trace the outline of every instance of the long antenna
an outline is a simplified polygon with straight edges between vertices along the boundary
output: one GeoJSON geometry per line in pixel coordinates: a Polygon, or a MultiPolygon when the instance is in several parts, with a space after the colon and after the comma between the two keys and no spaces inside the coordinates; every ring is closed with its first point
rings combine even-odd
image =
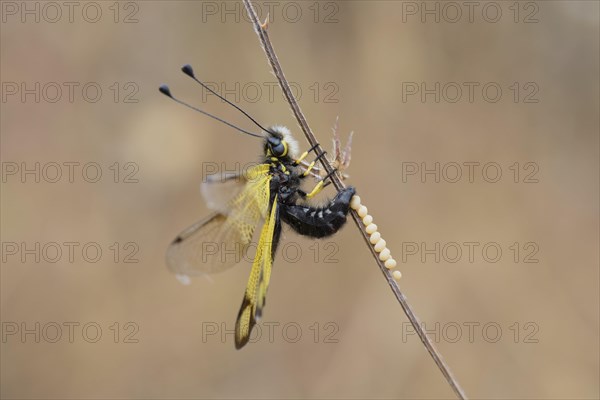
{"type": "Polygon", "coordinates": [[[172,95],[170,90],[167,85],[164,84],[159,87],[159,91],[166,96],[170,98],[174,101],[182,105],[216,120],[229,126],[241,132],[249,135],[254,137],[263,138],[263,136],[247,131],[232,124],[216,116],[202,110],[187,103],[176,98],[172,95]]]}
{"type": "Polygon", "coordinates": [[[266,132],[270,132],[260,124],[252,117],[246,112],[238,106],[227,99],[218,93],[213,90],[205,84],[198,79],[197,78],[194,73],[192,66],[187,64],[182,67],[182,72],[193,79],[193,80],[199,84],[204,88],[238,110],[253,122],[257,126],[266,132]]]}

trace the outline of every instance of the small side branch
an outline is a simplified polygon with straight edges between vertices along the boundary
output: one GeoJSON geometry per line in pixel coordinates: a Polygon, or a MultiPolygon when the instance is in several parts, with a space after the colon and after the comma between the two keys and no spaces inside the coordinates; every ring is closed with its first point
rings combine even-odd
{"type": "MultiPolygon", "coordinates": [[[[369,240],[369,236],[361,219],[355,211],[351,209],[351,214],[364,240],[371,252],[376,263],[385,277],[391,289],[419,337],[436,364],[459,399],[466,399],[466,395],[439,352],[430,340],[417,317],[390,272],[379,258],[369,240]]],[[[267,32],[268,24],[268,19],[261,23],[255,10],[251,0],[243,0],[244,4],[274,73],[278,80],[285,97],[310,145],[314,147],[318,143],[290,88],[271,43],[267,32]]],[[[337,174],[331,174],[331,180],[335,188],[339,191],[346,187],[337,174]]],[[[329,175],[334,169],[326,157],[319,157],[322,166],[329,175]]],[[[321,154],[323,150],[320,145],[314,149],[317,156],[321,154]]]]}

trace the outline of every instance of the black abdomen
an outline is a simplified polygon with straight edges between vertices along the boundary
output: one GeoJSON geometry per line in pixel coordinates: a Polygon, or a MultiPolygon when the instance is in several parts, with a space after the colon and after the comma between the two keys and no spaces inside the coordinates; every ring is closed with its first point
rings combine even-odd
{"type": "Polygon", "coordinates": [[[282,220],[291,226],[297,233],[307,236],[318,238],[329,236],[337,232],[344,225],[349,209],[349,203],[355,192],[354,187],[348,187],[337,194],[326,207],[314,207],[298,205],[293,205],[281,204],[281,216],[282,220]]]}

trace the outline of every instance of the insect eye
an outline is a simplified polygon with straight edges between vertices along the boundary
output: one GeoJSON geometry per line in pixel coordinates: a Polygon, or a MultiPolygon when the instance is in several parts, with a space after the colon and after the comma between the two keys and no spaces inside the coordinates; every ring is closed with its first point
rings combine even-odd
{"type": "Polygon", "coordinates": [[[281,142],[276,145],[272,146],[271,145],[271,150],[272,154],[276,157],[280,157],[285,155],[286,151],[286,147],[283,142],[281,142]]]}
{"type": "Polygon", "coordinates": [[[283,140],[279,138],[275,137],[269,137],[267,142],[269,150],[272,156],[277,157],[285,157],[288,152],[288,147],[287,143],[283,140]]]}

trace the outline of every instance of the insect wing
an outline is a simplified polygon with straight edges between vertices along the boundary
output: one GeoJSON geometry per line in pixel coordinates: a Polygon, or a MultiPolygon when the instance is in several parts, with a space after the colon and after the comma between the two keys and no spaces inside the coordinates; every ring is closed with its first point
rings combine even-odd
{"type": "Polygon", "coordinates": [[[269,208],[270,194],[270,186],[271,176],[269,172],[269,165],[262,164],[248,170],[246,174],[246,183],[242,192],[230,201],[228,205],[226,225],[235,230],[239,235],[239,241],[244,244],[250,244],[255,228],[261,219],[266,219],[269,208]]]}
{"type": "Polygon", "coordinates": [[[242,244],[238,233],[226,225],[227,216],[216,212],[205,219],[196,223],[180,233],[167,249],[167,264],[170,270],[180,276],[194,276],[223,271],[241,261],[247,247],[242,244]]]}
{"type": "Polygon", "coordinates": [[[242,192],[247,182],[246,176],[243,174],[237,174],[225,173],[223,174],[216,174],[210,175],[201,183],[201,193],[208,207],[213,210],[225,215],[229,214],[232,200],[242,192]]]}
{"type": "Polygon", "coordinates": [[[262,312],[270,279],[271,271],[273,262],[272,253],[277,214],[277,201],[276,198],[271,209],[270,215],[263,226],[257,247],[256,254],[248,281],[242,304],[237,317],[235,329],[235,345],[238,350],[247,343],[252,329],[262,312]]]}
{"type": "MultiPolygon", "coordinates": [[[[267,212],[269,201],[269,190],[270,178],[268,166],[260,165],[249,170],[243,179],[227,179],[223,181],[229,185],[229,192],[234,189],[240,193],[220,207],[221,209],[186,229],[172,242],[167,251],[167,264],[169,269],[181,277],[193,276],[224,271],[241,261],[244,257],[250,244],[255,228],[267,212]]],[[[225,196],[228,191],[225,187],[219,188],[224,184],[213,181],[203,185],[205,197],[225,196]]]]}

